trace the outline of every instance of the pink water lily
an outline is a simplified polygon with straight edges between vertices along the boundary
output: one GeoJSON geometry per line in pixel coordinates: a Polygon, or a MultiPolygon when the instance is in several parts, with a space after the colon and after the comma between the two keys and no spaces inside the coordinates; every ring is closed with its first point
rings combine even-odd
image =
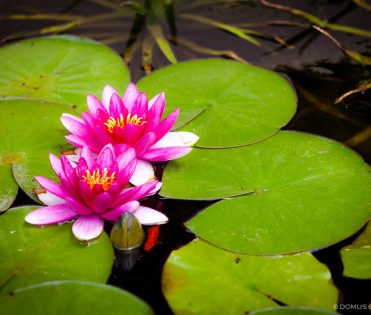
{"type": "Polygon", "coordinates": [[[87,146],[95,153],[99,152],[103,146],[109,143],[113,145],[126,144],[134,149],[137,162],[135,171],[129,181],[135,185],[140,185],[155,178],[152,162],[166,161],[182,157],[191,151],[191,146],[198,140],[198,136],[190,132],[175,132],[171,131],[179,115],[179,109],[175,110],[162,120],[165,104],[165,93],[158,94],[149,101],[145,93],[139,92],[135,84],[130,83],[122,99],[111,85],[105,86],[102,95],[102,102],[92,95],[87,96],[88,113],[84,112],[81,118],[68,114],[63,114],[61,118],[63,124],[71,134],[66,137],[69,142],[79,148],[87,146]]]}
{"type": "Polygon", "coordinates": [[[159,186],[156,180],[134,187],[128,184],[130,178],[134,171],[136,162],[134,149],[127,146],[121,146],[120,153],[116,154],[112,144],[107,144],[100,152],[96,158],[87,146],[82,148],[80,157],[77,163],[72,162],[62,155],[60,159],[51,154],[50,159],[51,164],[61,183],[57,183],[47,178],[40,176],[35,177],[39,184],[44,188],[45,192],[39,193],[38,197],[46,206],[30,212],[25,218],[27,222],[36,225],[44,225],[62,222],[77,218],[73,223],[72,230],[75,236],[81,240],[89,240],[98,237],[103,231],[104,220],[116,221],[124,211],[129,211],[135,215],[142,224],[159,224],[167,222],[167,217],[161,213],[148,207],[141,206],[138,200],[153,193],[159,186]]]}

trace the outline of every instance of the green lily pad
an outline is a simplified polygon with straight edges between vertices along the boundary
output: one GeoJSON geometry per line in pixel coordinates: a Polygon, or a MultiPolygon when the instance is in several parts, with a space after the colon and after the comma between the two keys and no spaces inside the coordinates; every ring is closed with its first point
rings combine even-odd
{"type": "Polygon", "coordinates": [[[80,110],[86,110],[86,94],[93,94],[100,98],[104,86],[109,83],[122,93],[130,81],[130,73],[119,55],[107,47],[94,41],[76,36],[64,35],[28,39],[0,48],[0,67],[1,71],[0,84],[0,96],[17,96],[43,99],[63,103],[72,104],[80,110]]]}
{"type": "Polygon", "coordinates": [[[334,312],[308,307],[282,307],[278,308],[273,308],[255,311],[248,314],[250,315],[333,315],[340,314],[334,312]]]}
{"type": "Polygon", "coordinates": [[[178,107],[181,111],[176,127],[181,127],[180,130],[190,131],[200,136],[197,147],[232,147],[255,143],[274,134],[292,118],[296,110],[296,95],[288,82],[278,74],[258,67],[229,60],[206,59],[204,60],[188,61],[168,66],[156,71],[140,80],[137,85],[140,90],[144,91],[151,97],[164,90],[166,97],[166,114],[178,107]]]}
{"type": "Polygon", "coordinates": [[[228,250],[253,254],[275,254],[317,249],[337,242],[355,233],[370,218],[371,175],[369,167],[358,154],[338,143],[327,139],[303,133],[284,131],[258,144],[240,148],[221,150],[207,150],[195,149],[186,157],[169,163],[163,175],[163,186],[160,194],[166,197],[181,199],[212,199],[239,196],[221,201],[212,205],[187,222],[186,226],[201,238],[228,250]]]}
{"type": "Polygon", "coordinates": [[[113,259],[113,249],[108,236],[104,232],[100,237],[88,244],[81,243],[72,235],[71,224],[55,225],[47,226],[43,228],[31,225],[23,221],[26,214],[38,207],[26,207],[12,208],[0,216],[1,231],[0,236],[0,296],[6,295],[18,288],[53,280],[80,280],[106,283],[111,271],[113,259]]]}
{"type": "Polygon", "coordinates": [[[343,263],[344,268],[343,272],[344,276],[361,279],[371,279],[371,224],[369,223],[363,232],[358,237],[353,243],[343,248],[340,252],[343,263]]]}
{"type": "Polygon", "coordinates": [[[284,256],[254,256],[237,254],[225,251],[211,245],[197,238],[187,245],[171,253],[164,267],[162,282],[162,290],[171,308],[175,314],[246,314],[250,311],[277,306],[281,303],[292,306],[309,306],[331,310],[338,299],[338,291],[331,283],[331,276],[329,270],[309,253],[284,256]]]}
{"type": "Polygon", "coordinates": [[[2,205],[2,210],[7,209],[16,196],[18,184],[31,198],[37,201],[37,198],[33,192],[37,185],[34,179],[34,175],[40,175],[56,179],[55,172],[51,168],[48,155],[52,153],[58,156],[61,154],[61,147],[66,149],[71,147],[64,138],[67,133],[60,120],[61,114],[65,112],[73,113],[72,107],[40,100],[6,98],[0,100],[0,172],[1,176],[0,191],[0,199],[5,201],[2,205]]]}
{"type": "Polygon", "coordinates": [[[4,297],[0,298],[1,315],[6,315],[23,314],[27,309],[27,315],[63,315],[68,314],[73,315],[96,314],[115,315],[124,313],[128,315],[152,315],[154,314],[150,307],[144,302],[138,298],[127,292],[109,285],[88,282],[76,281],[54,281],[19,289],[4,297]]]}
{"type": "Polygon", "coordinates": [[[11,167],[13,159],[11,154],[1,153],[0,156],[0,176],[1,180],[0,191],[0,213],[8,209],[12,204],[16,197],[18,190],[18,184],[14,181],[11,167]]]}

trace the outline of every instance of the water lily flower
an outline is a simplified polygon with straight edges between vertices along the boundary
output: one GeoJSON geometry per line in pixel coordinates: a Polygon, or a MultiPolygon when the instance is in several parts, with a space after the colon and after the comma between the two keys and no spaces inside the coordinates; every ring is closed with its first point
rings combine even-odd
{"type": "Polygon", "coordinates": [[[52,167],[59,178],[60,184],[41,176],[34,177],[38,182],[46,191],[39,194],[38,198],[46,205],[29,213],[25,218],[27,222],[36,225],[44,225],[64,222],[76,218],[72,227],[73,234],[80,240],[89,240],[98,237],[103,231],[104,220],[116,221],[123,212],[128,211],[135,215],[141,224],[159,224],[167,222],[167,217],[160,212],[140,205],[139,200],[154,192],[159,183],[155,180],[138,186],[132,186],[128,183],[131,176],[134,171],[136,162],[134,149],[127,146],[122,146],[117,156],[112,145],[108,143],[101,151],[96,158],[87,146],[82,148],[80,157],[77,163],[72,162],[63,154],[60,159],[53,155],[49,156],[52,167]]]}
{"type": "Polygon", "coordinates": [[[103,146],[109,143],[113,145],[126,144],[134,149],[137,162],[135,171],[129,182],[135,185],[140,185],[155,178],[152,162],[162,162],[182,157],[191,151],[191,147],[200,138],[191,132],[177,132],[171,131],[179,115],[179,109],[175,110],[162,120],[165,104],[165,93],[160,93],[148,101],[146,94],[139,91],[134,83],[130,83],[122,99],[111,85],[105,86],[102,95],[102,103],[93,95],[87,95],[87,104],[89,112],[82,113],[82,118],[67,114],[63,114],[61,118],[63,124],[71,134],[65,137],[69,142],[79,148],[87,146],[95,153],[99,152],[103,146]]]}

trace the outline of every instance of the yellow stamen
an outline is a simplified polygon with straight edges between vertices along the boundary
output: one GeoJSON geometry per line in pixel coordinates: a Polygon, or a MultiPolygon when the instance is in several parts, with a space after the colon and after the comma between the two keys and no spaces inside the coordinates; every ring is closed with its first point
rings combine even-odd
{"type": "Polygon", "coordinates": [[[100,169],[96,170],[91,173],[90,170],[86,170],[86,175],[82,176],[85,182],[89,185],[90,189],[93,189],[95,185],[102,185],[103,190],[105,191],[114,183],[115,179],[115,172],[114,172],[109,176],[107,176],[108,171],[105,167],[103,170],[103,174],[101,176],[101,171],[100,169]]]}
{"type": "Polygon", "coordinates": [[[110,116],[104,124],[107,126],[109,132],[112,133],[115,126],[119,127],[119,128],[123,129],[126,124],[132,124],[136,126],[141,126],[148,122],[147,121],[143,121],[143,117],[138,117],[136,113],[132,117],[130,112],[125,119],[122,114],[117,118],[110,116]]]}

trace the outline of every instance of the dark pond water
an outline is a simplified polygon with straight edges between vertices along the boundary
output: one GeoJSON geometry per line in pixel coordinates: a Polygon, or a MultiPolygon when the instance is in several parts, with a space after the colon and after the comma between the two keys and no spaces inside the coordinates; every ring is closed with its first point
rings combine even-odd
{"type": "MultiPolygon", "coordinates": [[[[215,3],[196,8],[187,7],[190,3],[198,1],[175,1],[175,19],[179,39],[186,39],[215,50],[231,50],[241,58],[253,64],[284,73],[290,78],[298,94],[299,101],[297,114],[285,129],[305,131],[328,137],[345,143],[361,154],[367,162],[371,163],[371,134],[370,130],[371,104],[369,91],[351,95],[339,104],[334,104],[335,100],[346,92],[355,88],[362,81],[370,78],[370,67],[351,61],[327,38],[319,33],[302,20],[295,18],[286,12],[265,7],[253,1],[215,3]],[[260,39],[262,46],[255,46],[219,29],[209,27],[181,18],[182,13],[194,13],[228,23],[244,23],[255,24],[254,29],[266,34],[280,36],[292,46],[288,48],[272,40],[260,39]],[[277,21],[289,21],[291,25],[278,25],[277,21]],[[273,23],[260,23],[267,20],[273,23]]],[[[183,222],[211,203],[203,202],[176,200],[162,200],[154,196],[148,203],[162,209],[169,217],[169,223],[161,227],[158,243],[150,252],[144,252],[142,258],[130,272],[114,268],[108,283],[127,289],[147,301],[153,308],[157,314],[167,315],[172,313],[161,293],[161,275],[163,265],[171,251],[189,242],[194,236],[183,228],[183,222]]],[[[309,12],[327,21],[368,29],[370,25],[370,13],[357,7],[352,1],[331,0],[311,1],[286,1],[280,0],[275,3],[293,6],[309,12]]],[[[0,1],[0,15],[23,13],[63,13],[93,16],[111,12],[109,8],[102,6],[99,1],[52,1],[43,0],[31,1],[0,1]]],[[[339,244],[320,250],[314,254],[319,260],[327,264],[332,272],[335,283],[342,292],[343,303],[370,303],[371,281],[353,279],[342,277],[342,265],[338,252],[339,248],[353,241],[353,237],[339,244]]],[[[90,36],[107,44],[121,54],[124,52],[133,21],[133,14],[126,18],[100,21],[68,31],[68,33],[90,36]]],[[[0,40],[19,32],[31,32],[56,23],[50,20],[35,21],[23,20],[9,20],[1,18],[0,23],[0,40]]],[[[371,38],[356,36],[337,32],[332,34],[347,48],[370,56],[371,38]]],[[[208,58],[212,56],[190,49],[180,41],[172,47],[178,61],[200,58],[208,58]]],[[[134,54],[129,66],[134,83],[146,74],[142,68],[140,51],[134,54]]],[[[159,49],[155,46],[152,58],[152,69],[161,68],[169,63],[159,49]]],[[[20,205],[31,202],[21,191],[14,205],[20,205]]],[[[158,173],[161,174],[162,165],[157,165],[158,173]]],[[[165,21],[164,30],[169,34],[165,21]]]]}

